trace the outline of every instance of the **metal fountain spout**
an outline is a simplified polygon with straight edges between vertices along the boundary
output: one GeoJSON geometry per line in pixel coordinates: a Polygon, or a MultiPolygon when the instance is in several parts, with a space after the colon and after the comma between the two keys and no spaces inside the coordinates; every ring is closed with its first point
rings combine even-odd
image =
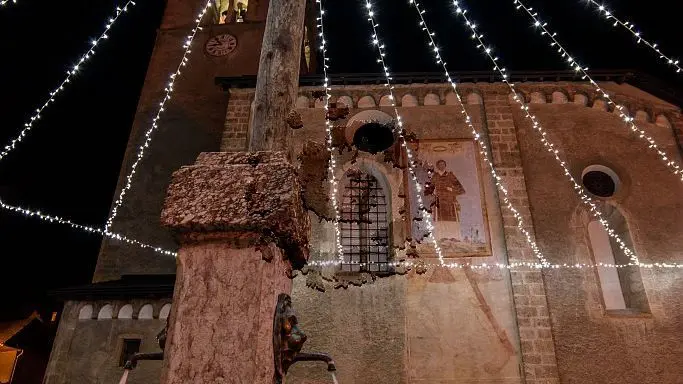
{"type": "Polygon", "coordinates": [[[154,353],[136,353],[125,363],[124,368],[126,370],[131,370],[136,368],[138,362],[143,360],[150,361],[159,361],[164,359],[164,352],[167,335],[168,325],[168,321],[166,325],[159,333],[156,337],[158,344],[162,351],[154,353]]]}
{"type": "Polygon", "coordinates": [[[336,371],[336,366],[331,356],[323,353],[304,353],[300,352],[307,338],[305,334],[299,327],[297,318],[291,302],[291,297],[286,294],[279,294],[278,301],[275,312],[273,326],[273,344],[276,382],[281,384],[289,368],[295,363],[303,361],[319,361],[327,363],[327,370],[331,372],[336,371]]]}
{"type": "Polygon", "coordinates": [[[321,361],[327,363],[327,370],[332,372],[337,370],[334,361],[330,355],[323,353],[298,353],[291,362],[290,366],[298,362],[303,361],[321,361]]]}

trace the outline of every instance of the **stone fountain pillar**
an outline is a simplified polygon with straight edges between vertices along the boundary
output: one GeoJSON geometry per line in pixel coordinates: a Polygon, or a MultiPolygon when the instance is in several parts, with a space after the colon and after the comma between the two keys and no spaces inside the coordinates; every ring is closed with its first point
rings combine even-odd
{"type": "Polygon", "coordinates": [[[170,318],[162,384],[225,383],[274,384],[274,363],[272,343],[273,316],[278,294],[291,292],[291,271],[305,262],[308,255],[309,218],[302,204],[299,182],[285,152],[243,152],[239,153],[202,153],[194,165],[184,167],[174,173],[162,214],[162,224],[173,230],[181,244],[177,260],[177,274],[172,312],[170,318]]]}

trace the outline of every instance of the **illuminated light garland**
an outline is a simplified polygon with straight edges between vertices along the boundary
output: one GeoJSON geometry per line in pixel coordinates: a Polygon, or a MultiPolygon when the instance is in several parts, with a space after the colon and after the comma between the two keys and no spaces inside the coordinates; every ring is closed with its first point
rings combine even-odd
{"type": "Polygon", "coordinates": [[[653,138],[637,126],[634,122],[634,118],[624,111],[624,107],[615,103],[606,91],[601,88],[587,72],[588,68],[581,65],[575,59],[560,43],[556,38],[557,33],[551,33],[547,28],[548,23],[542,22],[538,17],[538,13],[532,12],[534,8],[529,8],[519,0],[514,0],[514,4],[516,4],[518,9],[523,9],[533,21],[533,25],[541,30],[541,36],[547,35],[550,40],[550,47],[555,49],[562,59],[566,61],[570,68],[583,75],[583,79],[587,79],[594,88],[606,99],[608,104],[614,105],[615,109],[631,131],[637,134],[638,138],[645,140],[648,144],[648,148],[657,153],[667,168],[683,182],[683,168],[673,158],[662,151],[653,138]]]}
{"type": "Polygon", "coordinates": [[[512,92],[513,96],[513,100],[519,104],[527,119],[531,120],[533,129],[537,131],[541,136],[541,142],[549,153],[554,157],[563,170],[565,175],[572,184],[575,191],[581,202],[588,206],[592,215],[598,219],[610,237],[614,238],[620,248],[631,260],[631,265],[642,265],[636,255],[609,225],[606,219],[604,219],[597,206],[583,188],[572,175],[570,170],[566,167],[566,162],[560,158],[559,153],[555,146],[547,137],[547,133],[538,120],[536,116],[531,113],[529,107],[518,94],[513,83],[509,82],[506,70],[498,64],[498,57],[492,56],[492,49],[485,44],[483,40],[483,35],[476,31],[476,24],[471,21],[466,15],[467,11],[464,7],[463,1],[453,1],[456,8],[456,15],[462,17],[465,23],[466,27],[470,29],[472,33],[472,38],[478,42],[477,48],[481,49],[494,65],[494,70],[498,71],[502,78],[502,82],[508,85],[512,92]]]}
{"type": "Polygon", "coordinates": [[[16,4],[17,2],[17,0],[4,0],[0,1],[0,6],[4,6],[8,3],[16,4]]]}
{"type": "MultiPolygon", "coordinates": [[[[504,269],[508,270],[527,269],[582,269],[602,267],[605,268],[623,268],[632,267],[633,264],[586,263],[543,264],[539,263],[520,262],[508,264],[500,263],[450,263],[438,264],[409,261],[399,261],[386,263],[368,262],[364,263],[356,262],[346,262],[345,264],[357,265],[362,267],[377,264],[387,265],[393,267],[398,267],[415,268],[422,267],[426,268],[437,267],[444,267],[454,269],[504,269]]],[[[638,265],[643,268],[654,269],[683,269],[683,263],[642,263],[638,265]]],[[[310,266],[317,266],[321,267],[336,266],[340,264],[338,261],[310,261],[306,264],[310,266]]]]}
{"type": "Polygon", "coordinates": [[[658,44],[653,43],[642,37],[641,31],[640,33],[634,24],[629,22],[625,22],[619,18],[606,8],[604,4],[600,4],[593,0],[586,0],[591,4],[595,6],[599,12],[607,21],[614,20],[613,27],[620,26],[627,30],[635,37],[638,44],[643,43],[659,55],[659,58],[664,60],[669,66],[674,67],[676,73],[681,73],[683,70],[679,64],[679,60],[671,58],[671,57],[665,54],[658,48],[658,44]]]}
{"type": "Polygon", "coordinates": [[[163,111],[167,101],[171,99],[171,95],[176,81],[181,74],[181,69],[187,65],[191,51],[191,46],[198,31],[202,30],[200,25],[204,16],[211,7],[213,0],[208,0],[205,6],[195,20],[195,25],[191,32],[187,37],[183,46],[185,50],[177,68],[170,76],[170,81],[164,90],[165,94],[162,100],[159,104],[160,106],[150,128],[145,132],[145,141],[139,146],[137,156],[126,179],[125,184],[120,193],[118,198],[115,202],[110,215],[105,225],[105,231],[108,231],[117,215],[119,209],[123,203],[126,193],[131,188],[133,179],[137,168],[144,156],[146,148],[149,147],[152,141],[152,135],[157,128],[163,111]]]}
{"type": "Polygon", "coordinates": [[[7,204],[0,200],[0,208],[12,212],[19,213],[27,217],[34,217],[46,222],[62,224],[63,225],[67,225],[74,229],[89,233],[98,234],[106,237],[124,242],[128,244],[134,245],[144,249],[150,249],[157,253],[169,256],[177,256],[176,252],[166,250],[160,247],[157,247],[146,244],[134,239],[129,238],[122,235],[97,228],[92,227],[75,223],[69,220],[57,216],[47,215],[40,212],[20,207],[7,204]]]}
{"type": "Polygon", "coordinates": [[[326,138],[327,149],[330,155],[330,160],[328,166],[330,189],[330,199],[334,211],[335,217],[333,221],[336,238],[336,251],[337,257],[340,262],[344,262],[344,252],[341,239],[341,232],[339,224],[341,220],[337,201],[338,183],[335,172],[337,164],[333,146],[332,130],[333,126],[331,122],[327,117],[327,113],[329,109],[329,101],[331,97],[329,83],[328,70],[328,66],[329,59],[326,54],[327,53],[326,42],[324,34],[324,23],[323,18],[325,13],[323,7],[322,0],[316,0],[319,6],[319,13],[317,26],[321,40],[320,48],[323,58],[323,68],[324,80],[323,85],[325,93],[325,103],[324,108],[325,112],[326,138]]]}
{"type": "MultiPolygon", "coordinates": [[[[116,7],[115,16],[109,18],[104,31],[98,38],[91,41],[91,46],[86,53],[82,55],[75,65],[67,73],[67,75],[60,85],[50,93],[50,97],[41,107],[36,109],[35,113],[31,116],[29,121],[23,125],[24,127],[17,137],[12,140],[0,153],[0,161],[4,159],[26,136],[31,130],[35,122],[40,119],[40,115],[50,104],[54,102],[58,94],[64,90],[66,84],[70,83],[71,79],[81,68],[95,53],[95,47],[103,40],[109,37],[107,33],[123,13],[128,11],[128,6],[132,6],[136,5],[135,1],[130,0],[122,7],[116,7]]],[[[2,2],[0,5],[5,5],[2,2]]]]}
{"type": "Polygon", "coordinates": [[[463,116],[465,117],[465,121],[470,129],[475,140],[480,148],[480,153],[485,162],[488,166],[496,186],[503,195],[503,201],[505,205],[512,213],[517,222],[517,226],[519,230],[525,237],[527,243],[536,257],[542,265],[549,265],[532,236],[526,228],[521,214],[513,205],[509,197],[509,193],[502,183],[493,163],[488,156],[488,149],[482,134],[475,127],[458,91],[457,84],[451,77],[447,68],[447,64],[442,58],[439,52],[440,51],[434,39],[435,33],[430,31],[423,16],[426,10],[420,8],[420,5],[414,0],[409,0],[409,4],[413,5],[420,21],[419,25],[425,33],[429,41],[429,49],[434,52],[436,63],[442,66],[444,73],[456,96],[463,116]]]}
{"type": "Polygon", "coordinates": [[[386,82],[384,86],[388,89],[390,102],[396,116],[397,122],[394,129],[395,134],[399,137],[401,144],[405,149],[408,163],[408,168],[415,190],[419,209],[429,234],[428,236],[432,243],[437,254],[440,265],[445,265],[444,257],[440,246],[434,234],[434,227],[431,215],[428,210],[424,205],[422,197],[422,187],[417,178],[412,152],[407,143],[402,131],[403,123],[396,104],[396,99],[393,92],[394,88],[391,82],[392,79],[385,61],[386,54],[377,29],[379,25],[375,23],[371,2],[367,1],[366,8],[368,15],[368,21],[370,21],[373,31],[372,37],[372,42],[377,48],[378,57],[377,62],[381,63],[386,82]]]}

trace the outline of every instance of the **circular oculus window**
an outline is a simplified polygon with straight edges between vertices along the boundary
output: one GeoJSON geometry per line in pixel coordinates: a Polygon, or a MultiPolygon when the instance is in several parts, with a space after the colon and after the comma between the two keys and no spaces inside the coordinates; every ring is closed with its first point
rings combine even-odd
{"type": "Polygon", "coordinates": [[[619,178],[615,172],[609,168],[601,165],[592,165],[585,169],[582,174],[582,183],[585,189],[592,194],[599,197],[606,198],[612,197],[616,193],[619,188],[620,184],[619,178]]]}

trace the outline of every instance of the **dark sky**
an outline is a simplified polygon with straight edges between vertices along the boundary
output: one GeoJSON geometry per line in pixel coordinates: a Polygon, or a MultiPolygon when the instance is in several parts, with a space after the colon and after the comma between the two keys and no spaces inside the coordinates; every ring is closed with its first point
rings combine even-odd
{"type": "MultiPolygon", "coordinates": [[[[23,144],[0,164],[0,196],[4,201],[66,217],[80,223],[101,227],[107,216],[131,124],[165,0],[138,0],[137,5],[113,27],[108,41],[98,47],[98,52],[55,103],[49,107],[23,144]]],[[[19,0],[19,4],[0,9],[0,147],[16,135],[34,109],[40,105],[103,27],[103,21],[111,15],[115,1],[87,0],[53,1],[19,0]]],[[[94,267],[101,238],[0,211],[0,285],[0,316],[20,304],[32,305],[41,300],[48,289],[89,282],[94,267]]],[[[574,55],[590,68],[613,69],[637,68],[659,77],[680,88],[683,83],[683,75],[673,75],[668,67],[659,63],[652,53],[633,44],[633,38],[596,17],[594,9],[581,0],[528,0],[528,5],[538,8],[574,55]]],[[[507,0],[469,0],[470,15],[478,24],[509,70],[566,69],[564,65],[533,30],[530,21],[507,0]]],[[[370,31],[360,0],[327,0],[326,26],[332,73],[376,72],[375,54],[370,44],[370,31]]],[[[375,0],[375,9],[388,54],[388,64],[393,72],[428,72],[437,70],[408,0],[375,0]]],[[[634,15],[633,21],[666,52],[683,55],[679,19],[683,11],[683,2],[666,0],[611,0],[610,4],[618,15],[634,15]]],[[[491,67],[475,49],[460,21],[453,17],[452,2],[445,0],[422,0],[429,21],[451,70],[487,70],[491,67]]]]}

